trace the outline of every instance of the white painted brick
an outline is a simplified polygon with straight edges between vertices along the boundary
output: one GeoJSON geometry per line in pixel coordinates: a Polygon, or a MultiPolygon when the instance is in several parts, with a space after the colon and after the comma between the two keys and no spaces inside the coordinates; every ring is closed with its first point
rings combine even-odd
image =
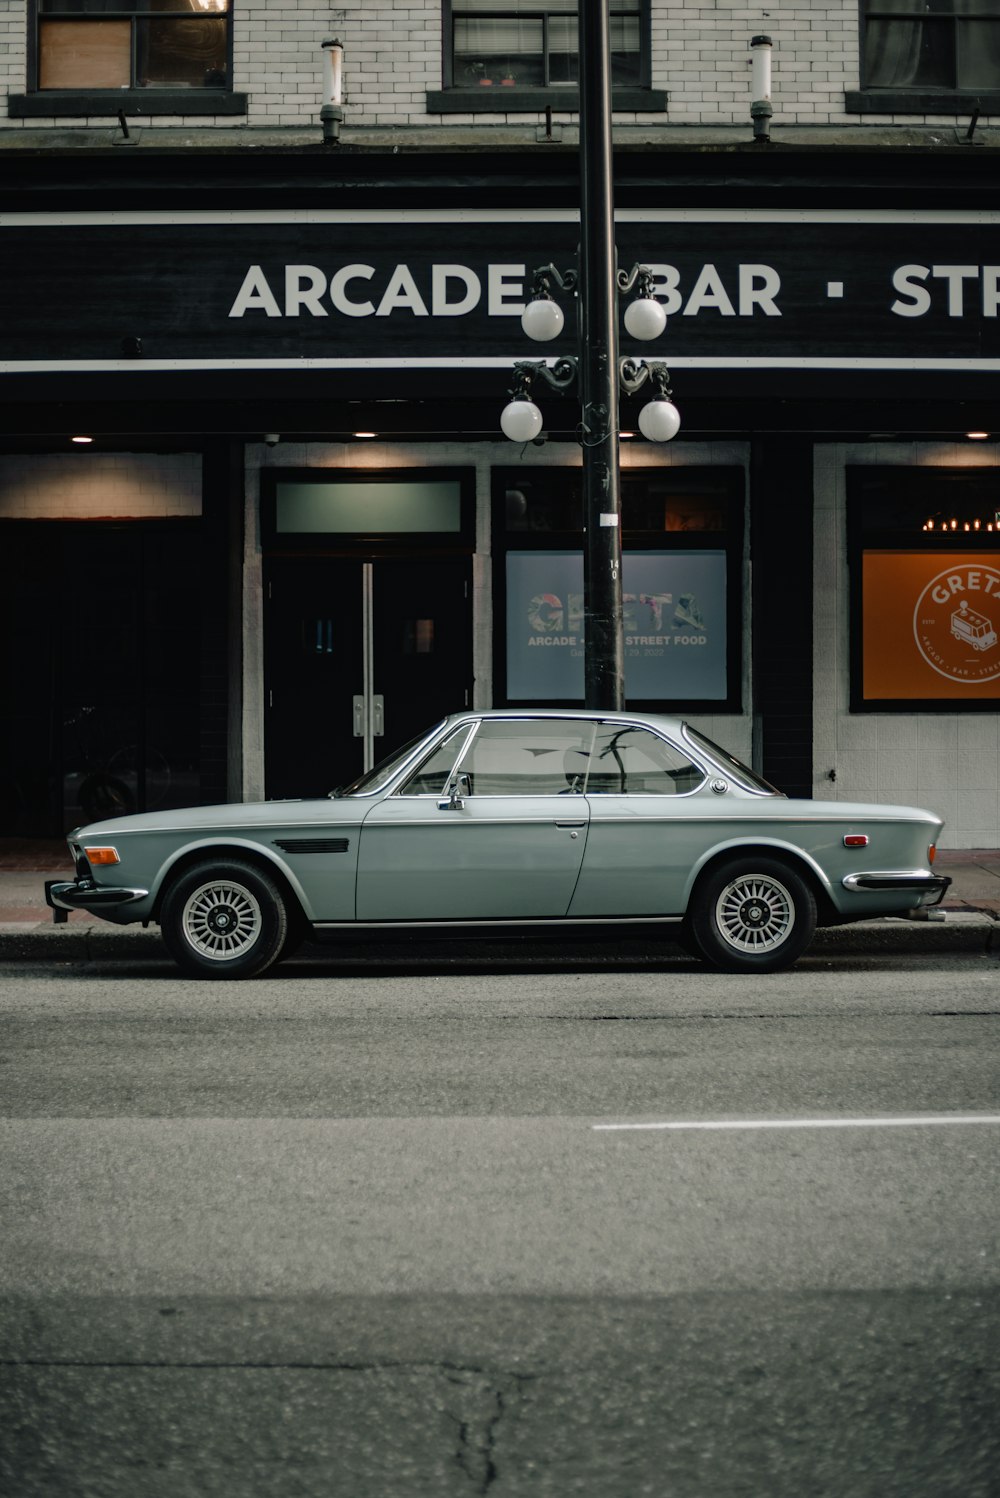
{"type": "MultiPolygon", "coordinates": [[[[670,93],[669,120],[674,123],[745,124],[750,94],[750,37],[765,28],[775,41],[772,58],[774,126],[797,121],[857,126],[858,130],[887,123],[954,125],[954,114],[855,117],[844,110],[843,90],[857,88],[860,72],[857,0],[817,0],[814,5],[771,0],[766,16],[759,7],[732,0],[651,0],[651,60],[652,85],[670,93]]],[[[345,106],[352,126],[432,123],[423,103],[425,91],[442,86],[442,8],[439,0],[365,0],[332,8],[302,0],[233,0],[234,88],[249,95],[247,126],[299,122],[288,106],[322,98],[322,39],[336,33],[344,43],[345,106]]],[[[28,28],[26,0],[0,0],[0,95],[25,90],[28,28]]],[[[0,104],[0,128],[64,128],[80,121],[4,119],[0,104]]],[[[436,116],[447,125],[484,123],[483,115],[436,116]]],[[[664,123],[664,115],[622,113],[617,119],[664,123]]],[[[156,119],[155,128],[184,125],[184,117],[156,119]]],[[[505,112],[500,104],[484,121],[493,124],[505,112]]],[[[220,116],[217,124],[232,129],[233,117],[220,116]]],[[[515,115],[511,122],[527,124],[530,116],[515,115]]],[[[189,123],[205,125],[205,118],[191,117],[189,123]]]]}

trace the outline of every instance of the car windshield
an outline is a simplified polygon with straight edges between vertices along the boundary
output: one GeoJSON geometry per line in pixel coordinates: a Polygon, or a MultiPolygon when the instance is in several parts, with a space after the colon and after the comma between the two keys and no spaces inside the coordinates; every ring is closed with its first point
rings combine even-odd
{"type": "Polygon", "coordinates": [[[685,722],[683,726],[683,734],[696,748],[700,748],[719,764],[731,767],[733,773],[749,787],[770,795],[783,796],[782,792],[765,780],[732,754],[714,742],[685,722]]]}
{"type": "Polygon", "coordinates": [[[417,747],[426,741],[443,726],[442,722],[413,739],[351,783],[336,790],[332,795],[337,798],[374,793],[379,790],[391,780],[396,772],[409,758],[417,747]]]}

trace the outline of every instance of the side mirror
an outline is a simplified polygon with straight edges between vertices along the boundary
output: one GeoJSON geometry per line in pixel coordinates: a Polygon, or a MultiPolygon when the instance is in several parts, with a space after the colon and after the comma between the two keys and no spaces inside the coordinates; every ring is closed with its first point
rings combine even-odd
{"type": "Polygon", "coordinates": [[[438,801],[438,809],[443,810],[455,811],[464,809],[465,804],[464,796],[470,794],[470,783],[468,774],[459,772],[450,779],[447,789],[449,793],[446,797],[438,801]]]}

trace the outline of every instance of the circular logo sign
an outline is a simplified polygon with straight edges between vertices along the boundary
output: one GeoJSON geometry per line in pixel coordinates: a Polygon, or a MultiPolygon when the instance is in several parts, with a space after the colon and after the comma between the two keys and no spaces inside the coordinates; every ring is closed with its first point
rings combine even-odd
{"type": "Polygon", "coordinates": [[[1000,678],[1000,571],[988,566],[960,564],[939,573],[923,588],[914,610],[913,629],[917,647],[925,660],[938,674],[960,682],[978,684],[1000,678]]]}
{"type": "Polygon", "coordinates": [[[535,596],[528,605],[528,618],[531,628],[538,633],[560,633],[564,630],[565,616],[562,601],[557,595],[549,593],[535,596]]]}

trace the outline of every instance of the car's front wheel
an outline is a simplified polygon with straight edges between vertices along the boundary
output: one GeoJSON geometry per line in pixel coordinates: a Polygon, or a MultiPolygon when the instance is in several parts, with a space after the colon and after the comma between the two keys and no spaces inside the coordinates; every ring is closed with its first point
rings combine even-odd
{"type": "Polygon", "coordinates": [[[284,898],[276,883],[264,872],[250,864],[235,859],[202,863],[182,874],[166,893],[159,916],[165,946],[181,968],[193,976],[227,979],[259,976],[282,956],[289,933],[289,918],[284,898]]]}
{"type": "Polygon", "coordinates": [[[788,865],[777,859],[751,855],[730,860],[711,871],[696,891],[691,916],[691,928],[704,957],[713,967],[729,972],[772,972],[791,965],[807,949],[815,931],[817,911],[814,896],[804,879],[788,865]]]}

